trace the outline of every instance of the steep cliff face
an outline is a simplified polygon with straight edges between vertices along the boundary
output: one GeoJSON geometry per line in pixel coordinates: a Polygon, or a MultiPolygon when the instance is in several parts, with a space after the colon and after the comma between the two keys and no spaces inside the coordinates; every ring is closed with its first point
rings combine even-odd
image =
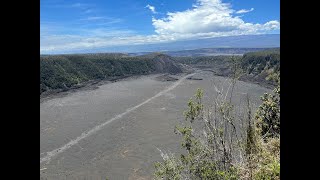
{"type": "Polygon", "coordinates": [[[142,56],[131,57],[123,54],[100,53],[102,54],[86,54],[64,55],[56,55],[40,56],[40,93],[51,90],[60,90],[58,89],[66,90],[70,89],[92,80],[98,81],[98,80],[118,78],[136,75],[141,75],[155,73],[167,73],[174,74],[182,72],[182,66],[177,65],[170,56],[158,53],[154,53],[142,56]]]}
{"type": "Polygon", "coordinates": [[[168,73],[173,74],[182,73],[182,70],[180,66],[173,61],[172,57],[169,56],[164,54],[152,54],[153,58],[152,56],[151,59],[154,64],[156,71],[156,72],[163,73],[168,73]]]}

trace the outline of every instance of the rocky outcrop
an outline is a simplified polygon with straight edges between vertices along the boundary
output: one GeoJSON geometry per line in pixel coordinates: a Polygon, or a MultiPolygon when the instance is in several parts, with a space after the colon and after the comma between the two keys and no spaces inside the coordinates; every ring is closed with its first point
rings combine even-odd
{"type": "Polygon", "coordinates": [[[152,54],[151,55],[151,60],[153,61],[156,71],[156,72],[161,73],[167,73],[174,74],[181,73],[183,72],[180,66],[175,62],[173,60],[170,56],[163,54],[158,53],[154,53],[152,54]]]}

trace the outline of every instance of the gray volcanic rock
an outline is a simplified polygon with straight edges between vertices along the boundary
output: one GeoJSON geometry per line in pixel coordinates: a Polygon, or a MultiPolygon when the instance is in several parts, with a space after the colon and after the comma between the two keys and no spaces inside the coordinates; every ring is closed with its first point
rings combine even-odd
{"type": "Polygon", "coordinates": [[[181,68],[177,63],[173,61],[172,57],[169,56],[164,54],[158,53],[153,53],[146,56],[149,56],[154,63],[154,64],[156,71],[156,72],[163,73],[167,73],[174,74],[181,73],[183,72],[181,68]]]}

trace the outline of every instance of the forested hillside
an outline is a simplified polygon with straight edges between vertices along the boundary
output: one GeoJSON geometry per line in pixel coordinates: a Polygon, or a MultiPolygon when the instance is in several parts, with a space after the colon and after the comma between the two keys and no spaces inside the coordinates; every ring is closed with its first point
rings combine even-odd
{"type": "Polygon", "coordinates": [[[256,77],[260,76],[266,78],[271,75],[280,71],[280,49],[279,48],[275,49],[274,49],[256,52],[246,53],[241,60],[241,66],[244,71],[248,74],[254,77],[256,77]]]}
{"type": "Polygon", "coordinates": [[[99,80],[118,77],[122,77],[132,75],[137,75],[148,74],[158,72],[178,73],[183,71],[167,56],[160,54],[154,54],[147,56],[130,57],[124,54],[82,54],[80,55],[46,55],[40,57],[40,94],[49,90],[60,89],[64,90],[90,80],[99,80]]]}

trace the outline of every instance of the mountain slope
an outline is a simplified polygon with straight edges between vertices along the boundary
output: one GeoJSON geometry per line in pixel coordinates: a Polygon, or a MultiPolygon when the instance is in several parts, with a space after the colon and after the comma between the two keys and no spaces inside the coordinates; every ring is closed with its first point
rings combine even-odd
{"type": "Polygon", "coordinates": [[[170,56],[159,54],[153,54],[145,56],[130,57],[125,54],[78,54],[73,55],[56,55],[40,56],[40,94],[46,91],[55,90],[67,90],[81,85],[86,82],[93,80],[98,80],[119,78],[134,75],[138,75],[154,73],[171,73],[173,74],[182,72],[181,68],[174,62],[170,56]]]}

